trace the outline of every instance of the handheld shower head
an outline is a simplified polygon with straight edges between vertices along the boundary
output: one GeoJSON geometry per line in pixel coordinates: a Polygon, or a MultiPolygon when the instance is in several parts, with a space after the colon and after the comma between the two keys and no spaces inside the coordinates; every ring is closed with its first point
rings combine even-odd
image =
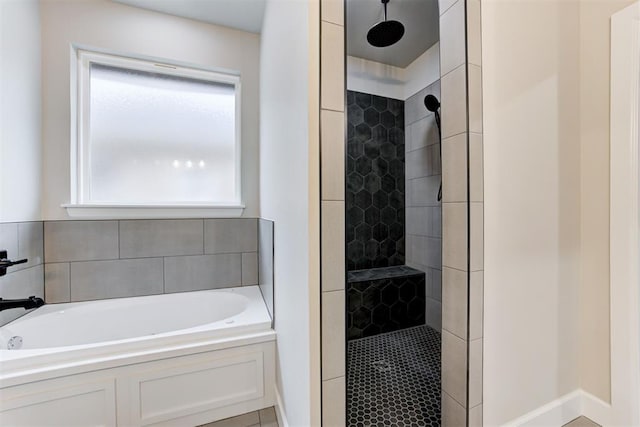
{"type": "MultiPolygon", "coordinates": [[[[440,149],[442,141],[441,128],[440,115],[438,111],[441,105],[438,99],[433,94],[428,94],[424,99],[424,104],[428,111],[433,112],[435,117],[436,124],[438,129],[440,149]]],[[[438,202],[442,200],[442,181],[441,181],[437,197],[438,202]]],[[[442,153],[441,155],[442,149],[439,150],[441,161],[442,153]]]]}
{"type": "Polygon", "coordinates": [[[437,112],[437,111],[440,107],[440,102],[434,95],[430,94],[425,97],[424,102],[426,108],[431,112],[437,112]]]}

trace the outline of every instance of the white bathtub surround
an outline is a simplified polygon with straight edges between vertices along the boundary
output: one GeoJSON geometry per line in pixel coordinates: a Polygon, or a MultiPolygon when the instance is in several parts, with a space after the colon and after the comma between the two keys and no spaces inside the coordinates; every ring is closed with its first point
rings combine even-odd
{"type": "Polygon", "coordinates": [[[0,329],[0,346],[5,349],[11,336],[22,336],[23,350],[0,350],[2,391],[3,399],[0,405],[0,422],[5,425],[70,425],[74,424],[165,425],[198,425],[268,407],[275,403],[275,333],[270,327],[271,320],[257,286],[82,303],[48,305],[0,329]]]}

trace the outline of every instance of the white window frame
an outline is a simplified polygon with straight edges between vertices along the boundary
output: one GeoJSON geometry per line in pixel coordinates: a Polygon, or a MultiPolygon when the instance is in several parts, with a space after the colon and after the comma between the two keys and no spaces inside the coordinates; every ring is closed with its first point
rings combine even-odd
{"type": "Polygon", "coordinates": [[[127,218],[218,217],[241,216],[244,209],[242,190],[241,123],[241,81],[239,73],[215,71],[169,61],[165,59],[134,57],[76,47],[72,47],[71,98],[71,184],[70,203],[62,205],[71,217],[112,218],[127,218]],[[91,202],[89,191],[90,174],[88,169],[89,161],[89,146],[90,67],[92,63],[134,70],[152,72],[213,82],[233,85],[235,92],[235,195],[233,204],[190,202],[183,202],[162,204],[142,203],[137,204],[112,202],[107,204],[91,202]]]}

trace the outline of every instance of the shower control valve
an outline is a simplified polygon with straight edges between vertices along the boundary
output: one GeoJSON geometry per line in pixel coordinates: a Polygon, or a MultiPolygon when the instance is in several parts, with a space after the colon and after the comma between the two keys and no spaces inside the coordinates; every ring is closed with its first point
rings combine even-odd
{"type": "Polygon", "coordinates": [[[0,250],[0,276],[4,276],[6,273],[7,268],[18,264],[26,263],[29,259],[24,259],[13,261],[8,259],[7,257],[8,255],[6,250],[0,250]]]}

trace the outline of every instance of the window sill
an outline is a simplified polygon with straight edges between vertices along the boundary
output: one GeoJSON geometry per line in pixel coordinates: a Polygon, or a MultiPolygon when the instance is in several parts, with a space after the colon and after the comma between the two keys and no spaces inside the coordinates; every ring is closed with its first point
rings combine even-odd
{"type": "Polygon", "coordinates": [[[240,217],[244,211],[245,205],[232,205],[228,206],[212,205],[111,205],[86,204],[65,204],[61,206],[65,208],[69,216],[73,218],[112,219],[138,219],[161,218],[191,218],[240,217]]]}

